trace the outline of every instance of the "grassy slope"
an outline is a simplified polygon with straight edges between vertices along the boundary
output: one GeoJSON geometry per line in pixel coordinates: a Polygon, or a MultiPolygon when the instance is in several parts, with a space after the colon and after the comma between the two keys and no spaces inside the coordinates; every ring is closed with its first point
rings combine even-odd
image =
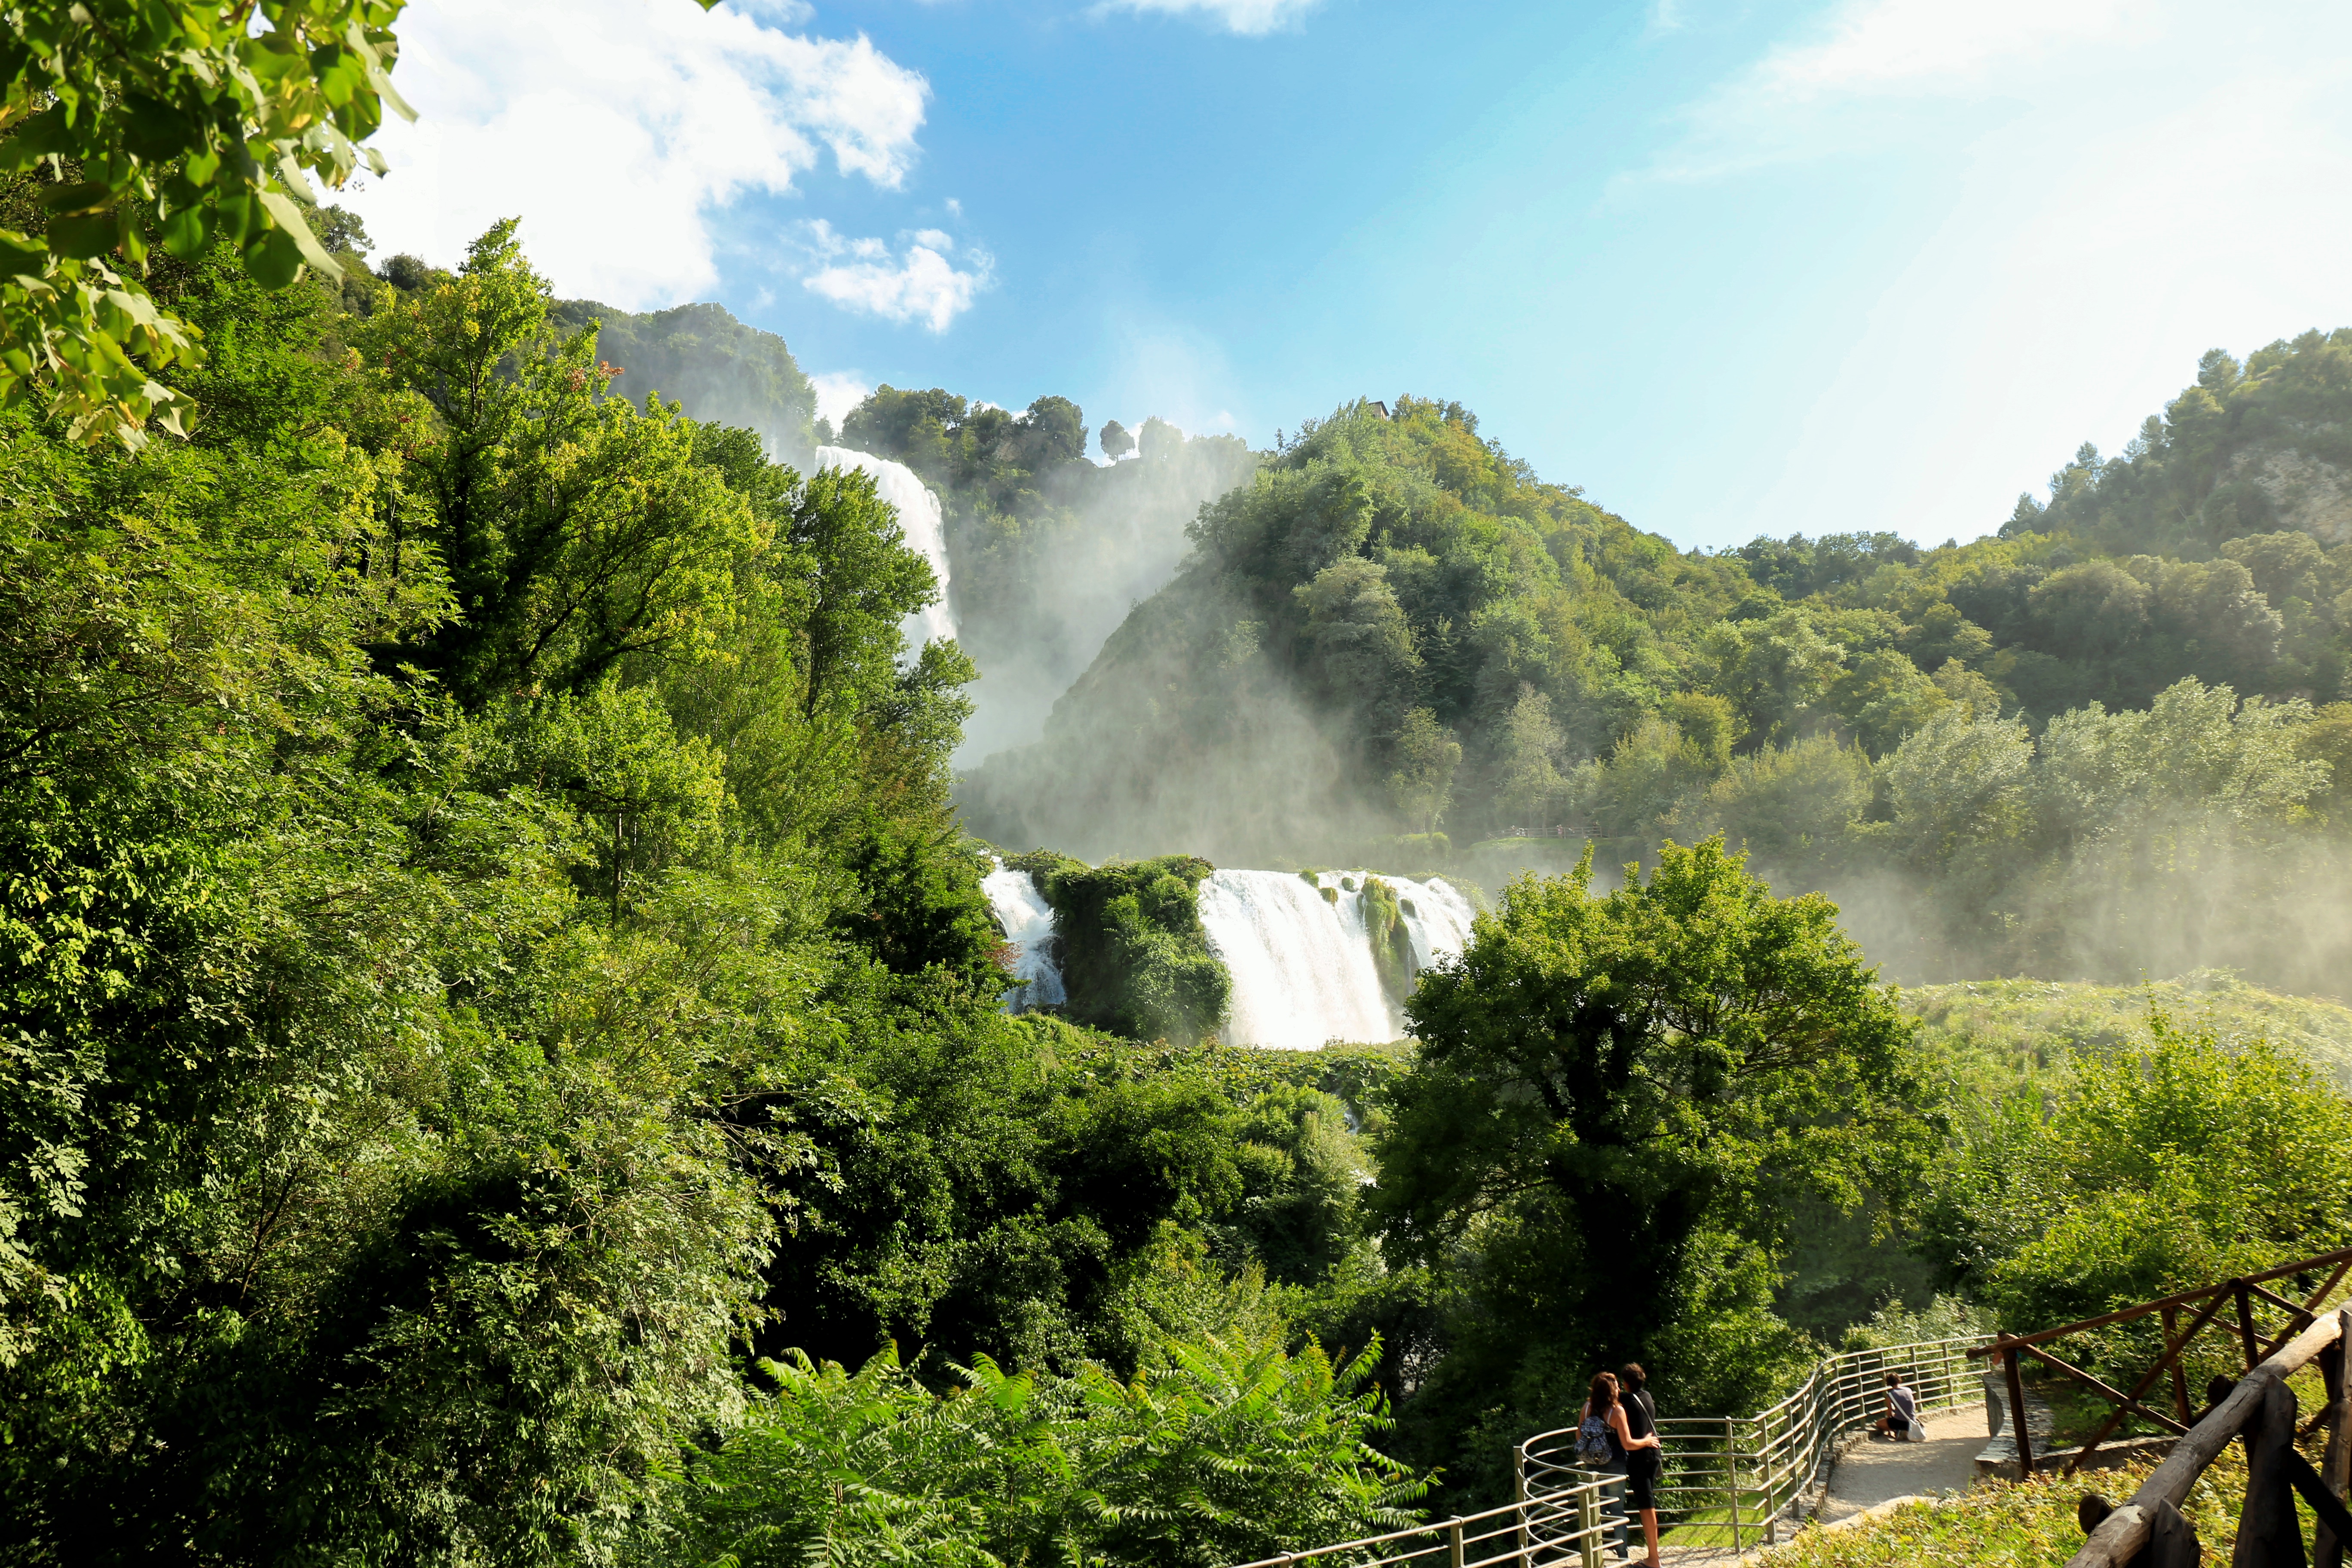
{"type": "Polygon", "coordinates": [[[2332,1001],[2283,994],[2246,984],[2227,972],[2201,971],[2174,980],[2128,987],[2023,980],[1978,981],[1906,989],[1904,1005],[1927,1023],[1927,1043],[2025,1064],[2054,1066],[2068,1047],[2107,1049],[2142,1034],[2150,1005],[2167,1012],[2179,1027],[2210,1024],[2223,1040],[2260,1036],[2301,1057],[2347,1090],[2352,1090],[2352,1008],[2332,1001]]]}

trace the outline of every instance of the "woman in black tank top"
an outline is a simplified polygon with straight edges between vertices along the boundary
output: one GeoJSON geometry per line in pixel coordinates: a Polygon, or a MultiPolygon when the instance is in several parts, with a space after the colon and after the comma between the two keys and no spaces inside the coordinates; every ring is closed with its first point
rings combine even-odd
{"type": "Polygon", "coordinates": [[[1629,1503],[1638,1512],[1644,1531],[1648,1568],[1659,1568],[1659,1531],[1656,1510],[1656,1485],[1663,1469],[1662,1444],[1656,1434],[1654,1405],[1645,1387],[1646,1376],[1639,1363],[1631,1363],[1622,1369],[1620,1378],[1620,1397],[1611,1420],[1614,1435],[1626,1452],[1629,1503]]]}

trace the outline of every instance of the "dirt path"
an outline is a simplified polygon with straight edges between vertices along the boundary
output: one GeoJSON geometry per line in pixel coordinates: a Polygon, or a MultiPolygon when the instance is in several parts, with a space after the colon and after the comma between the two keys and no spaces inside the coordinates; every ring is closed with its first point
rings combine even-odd
{"type": "Polygon", "coordinates": [[[1818,1515],[1824,1521],[1834,1521],[1895,1497],[1966,1489],[1974,1479],[1973,1459],[1988,1442],[1985,1413],[1979,1405],[1928,1415],[1925,1422],[1929,1436],[1926,1443],[1898,1443],[1859,1436],[1845,1450],[1831,1475],[1828,1495],[1818,1515]]]}
{"type": "MultiPolygon", "coordinates": [[[[1897,1498],[1964,1489],[1974,1480],[1974,1458],[1988,1442],[1985,1415],[1980,1405],[1927,1415],[1928,1441],[1916,1444],[1878,1441],[1857,1434],[1832,1469],[1827,1494],[1812,1517],[1823,1524],[1852,1517],[1877,1504],[1897,1498]]],[[[1666,1548],[1661,1555],[1670,1568],[1730,1568],[1766,1560],[1768,1549],[1758,1545],[1738,1552],[1727,1547],[1666,1548]]],[[[1788,1540],[1791,1526],[1783,1521],[1780,1540],[1788,1540]]],[[[1640,1563],[1638,1550],[1630,1562],[1640,1563]]]]}

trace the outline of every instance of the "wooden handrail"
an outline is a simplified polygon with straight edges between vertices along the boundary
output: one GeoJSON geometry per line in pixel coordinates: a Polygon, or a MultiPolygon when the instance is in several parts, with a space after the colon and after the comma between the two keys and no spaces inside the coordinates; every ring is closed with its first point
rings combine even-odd
{"type": "Polygon", "coordinates": [[[2327,1265],[2352,1263],[2352,1247],[2288,1263],[2261,1273],[2221,1281],[2066,1325],[2023,1335],[2003,1335],[1991,1343],[1971,1349],[1966,1353],[1972,1359],[1998,1353],[2009,1347],[2035,1344],[2073,1333],[2129,1321],[2168,1308],[2176,1308],[2202,1300],[2220,1292],[2234,1291],[2241,1285],[2252,1286],[2327,1265]]]}
{"type": "Polygon", "coordinates": [[[2099,1522],[2067,1568],[2123,1568],[2148,1541],[2154,1516],[2161,1504],[2177,1509],[2200,1474],[2259,1411],[2269,1391],[2352,1331],[2352,1309],[2345,1309],[2319,1320],[2242,1377],[2228,1396],[2181,1438],[2130,1500],[2099,1522]]]}

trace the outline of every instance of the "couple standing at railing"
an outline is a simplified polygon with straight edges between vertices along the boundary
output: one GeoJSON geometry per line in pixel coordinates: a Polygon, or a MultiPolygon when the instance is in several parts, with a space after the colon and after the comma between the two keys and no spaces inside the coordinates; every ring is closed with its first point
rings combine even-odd
{"type": "Polygon", "coordinates": [[[1580,1414],[1575,1449],[1580,1465],[1611,1478],[1606,1488],[1620,1516],[1614,1543],[1620,1557],[1631,1554],[1622,1510],[1628,1503],[1638,1513],[1645,1539],[1648,1568],[1660,1568],[1656,1490],[1663,1469],[1662,1443],[1657,1436],[1654,1405],[1646,1389],[1646,1375],[1640,1363],[1627,1363],[1620,1373],[1598,1373],[1591,1381],[1588,1400],[1580,1414]]]}

